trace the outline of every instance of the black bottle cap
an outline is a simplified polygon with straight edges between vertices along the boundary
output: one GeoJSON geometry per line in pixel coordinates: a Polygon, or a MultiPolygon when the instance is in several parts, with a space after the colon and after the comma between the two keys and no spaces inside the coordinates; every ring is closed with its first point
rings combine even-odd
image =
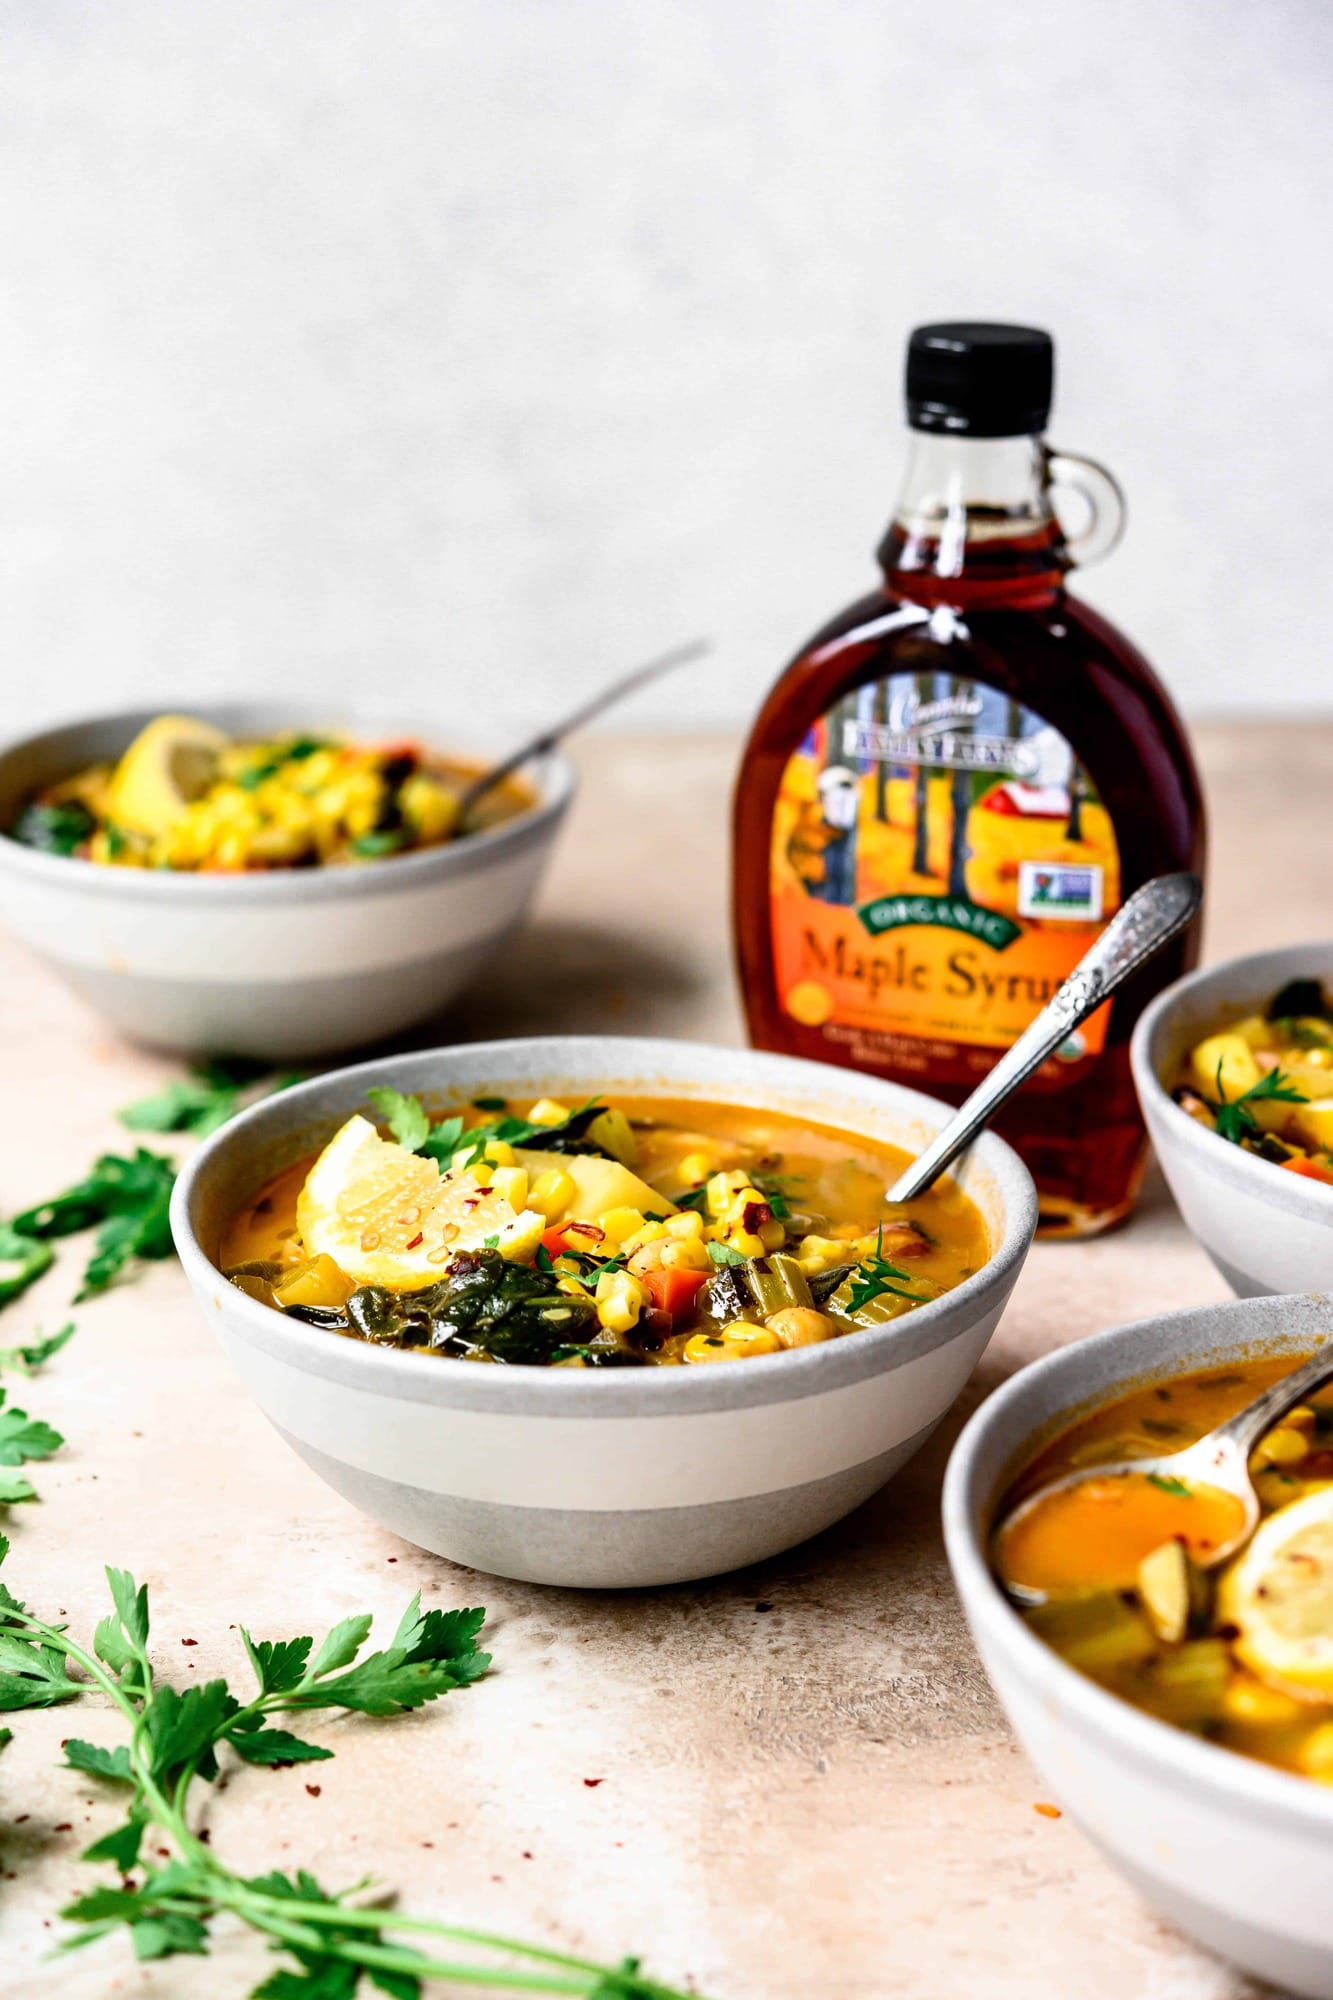
{"type": "Polygon", "coordinates": [[[916,327],[909,338],[905,379],[908,422],[916,430],[982,437],[1016,436],[1043,432],[1049,417],[1053,384],[1053,343],[1049,334],[1037,328],[994,323],[950,322],[916,327]]]}

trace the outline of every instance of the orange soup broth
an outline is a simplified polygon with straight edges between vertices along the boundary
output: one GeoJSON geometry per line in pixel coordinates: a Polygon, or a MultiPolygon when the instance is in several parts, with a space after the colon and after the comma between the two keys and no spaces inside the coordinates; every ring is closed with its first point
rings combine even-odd
{"type": "MultiPolygon", "coordinates": [[[[911,1258],[910,1277],[927,1279],[938,1291],[951,1290],[986,1263],[990,1250],[987,1227],[976,1206],[949,1178],[912,1202],[885,1208],[884,1192],[910,1161],[903,1149],[778,1112],[690,1099],[610,1094],[606,1101],[626,1113],[635,1129],[639,1176],[668,1196],[681,1187],[681,1161],[703,1150],[719,1171],[739,1166],[780,1177],[794,1216],[814,1215],[819,1233],[850,1243],[892,1220],[911,1219],[930,1239],[927,1249],[911,1258]]],[[[262,1185],[227,1223],[217,1257],[224,1271],[258,1262],[293,1267],[305,1256],[296,1221],[296,1200],[317,1154],[310,1153],[262,1185]]],[[[687,1327],[668,1341],[656,1363],[674,1363],[690,1331],[687,1327]]],[[[509,1115],[525,1116],[527,1101],[505,1105],[509,1115]]],[[[469,1112],[471,1124],[496,1113],[469,1112]]]]}
{"type": "MultiPolygon", "coordinates": [[[[994,1559],[1002,1578],[1074,1598],[1081,1592],[1128,1589],[1139,1558],[1174,1537],[1197,1555],[1228,1538],[1235,1502],[1204,1490],[1185,1498],[1139,1479],[1122,1481],[1091,1481],[1068,1506],[1034,1509],[1035,1533],[995,1534],[994,1559]]],[[[1048,1443],[1017,1477],[1002,1503],[997,1520],[1047,1482],[1083,1468],[1125,1459],[1164,1455],[1183,1449],[1241,1409],[1306,1358],[1297,1354],[1259,1355],[1146,1386],[1087,1414],[1048,1443]]],[[[1333,1719],[1333,1702],[1274,1696],[1233,1657],[1222,1714],[1194,1727],[1211,1740],[1281,1768],[1302,1771],[1301,1754],[1313,1731],[1333,1719]]],[[[1265,1514],[1307,1491],[1302,1482],[1333,1479],[1333,1441],[1320,1426],[1303,1461],[1259,1471],[1256,1482],[1265,1514]]],[[[1169,1648],[1163,1646],[1156,1657],[1102,1670],[1081,1669],[1131,1703],[1168,1721],[1181,1722],[1156,1673],[1169,1648]]],[[[1210,1611],[1195,1635],[1228,1641],[1231,1635],[1210,1611]]],[[[1305,1400],[1333,1424],[1332,1385],[1305,1400]]],[[[1038,1628],[1058,1652],[1059,1639],[1038,1628]]]]}

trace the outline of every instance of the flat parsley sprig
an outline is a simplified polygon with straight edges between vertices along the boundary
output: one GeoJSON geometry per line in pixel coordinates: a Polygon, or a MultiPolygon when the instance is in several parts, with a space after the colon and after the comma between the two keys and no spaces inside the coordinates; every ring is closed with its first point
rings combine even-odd
{"type": "Polygon", "coordinates": [[[141,1146],[130,1156],[101,1154],[82,1181],[13,1218],[8,1229],[45,1247],[49,1240],[97,1227],[95,1247],[74,1300],[77,1304],[106,1289],[133,1258],[160,1260],[174,1254],[169,1222],[169,1206],[176,1170],[174,1161],[141,1146]]]}
{"type": "Polygon", "coordinates": [[[264,1095],[275,1093],[302,1079],[296,1072],[274,1076],[271,1065],[256,1059],[240,1057],[218,1057],[192,1066],[185,1077],[172,1079],[161,1090],[126,1107],[118,1114],[121,1124],[131,1130],[165,1133],[184,1132],[197,1137],[207,1136],[229,1120],[239,1108],[243,1092],[267,1079],[264,1095]]]}
{"type": "Polygon", "coordinates": [[[1222,1063],[1219,1058],[1216,1083],[1217,1103],[1213,1106],[1216,1132],[1234,1145],[1259,1135],[1260,1127],[1248,1106],[1258,1101],[1277,1101],[1291,1103],[1305,1103],[1309,1101],[1305,1094],[1294,1087],[1279,1067],[1269,1071],[1233,1100],[1227,1100],[1222,1079],[1222,1063]]]}
{"type": "Polygon", "coordinates": [[[70,1701],[97,1688],[128,1727],[129,1741],[110,1749],[72,1737],[64,1746],[69,1767],[123,1788],[129,1796],[125,1821],[86,1850],[84,1859],[111,1862],[122,1880],[78,1897],[61,1913],[78,1928],[63,1948],[83,1946],[124,1927],[139,1960],[208,1953],[212,1919],[225,1913],[241,1920],[294,1960],[297,1969],[279,1968],[254,1990],[253,2000],[353,2000],[363,1976],[391,2000],[417,2000],[425,1980],[446,1980],[500,1990],[559,1993],[594,2000],[685,2000],[683,1995],[642,1976],[634,1959],[612,1968],[554,1950],[347,1900],[360,1888],[329,1894],[306,1870],[244,1878],[227,1867],[189,1825],[190,1786],[218,1775],[218,1752],[226,1745],[253,1763],[290,1763],[333,1754],[270,1726],[272,1714],[330,1708],[394,1716],[480,1678],[490,1662],[476,1646],[484,1612],[423,1610],[414,1597],[386,1650],[363,1655],[370,1616],[343,1619],[314,1654],[311,1638],[257,1642],[242,1632],[258,1691],[243,1704],[221,1678],[179,1691],[157,1680],[151,1655],[148,1592],[124,1571],[107,1569],[114,1610],[99,1623],[91,1650],[30,1611],[0,1585],[0,1709],[15,1710],[70,1701]],[[159,1867],[139,1858],[150,1827],[170,1841],[175,1854],[159,1867]],[[428,1940],[469,1954],[446,1959],[429,1955],[428,1940]]]}
{"type": "MultiPolygon", "coordinates": [[[[531,1146],[535,1140],[540,1150],[574,1153],[600,1154],[603,1150],[587,1137],[588,1128],[606,1107],[598,1098],[591,1098],[556,1125],[544,1125],[509,1114],[467,1127],[461,1114],[432,1123],[420,1100],[386,1087],[374,1087],[366,1094],[397,1143],[408,1150],[434,1159],[441,1172],[448,1171],[457,1153],[464,1153],[460,1165],[469,1166],[482,1156],[488,1143],[503,1142],[513,1146],[531,1146]]],[[[495,1110],[503,1104],[503,1100],[488,1098],[474,1101],[479,1109],[495,1110]]]]}
{"type": "Polygon", "coordinates": [[[877,1233],[875,1252],[858,1263],[847,1280],[849,1289],[845,1310],[850,1314],[859,1310],[883,1294],[892,1294],[906,1298],[915,1303],[923,1303],[923,1294],[906,1289],[894,1280],[911,1283],[911,1274],[885,1260],[882,1253],[883,1226],[880,1222],[877,1233]]]}

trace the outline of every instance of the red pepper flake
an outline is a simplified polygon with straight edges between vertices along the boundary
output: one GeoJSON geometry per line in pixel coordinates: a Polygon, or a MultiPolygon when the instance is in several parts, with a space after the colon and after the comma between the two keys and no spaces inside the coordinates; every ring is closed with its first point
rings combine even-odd
{"type": "Polygon", "coordinates": [[[421,1846],[426,1849],[433,1849],[434,1845],[433,1841],[426,1840],[421,1842],[421,1846]]]}
{"type": "Polygon", "coordinates": [[[1062,1815],[1062,1810],[1050,1802],[1035,1802],[1034,1811],[1044,1817],[1051,1819],[1059,1819],[1062,1815]]]}
{"type": "Polygon", "coordinates": [[[399,1559],[395,1556],[392,1555],[386,1558],[386,1562],[391,1563],[396,1563],[399,1559]]]}
{"type": "Polygon", "coordinates": [[[742,1211],[742,1227],[752,1233],[757,1232],[760,1227],[773,1219],[771,1206],[766,1202],[747,1202],[742,1211]]]}
{"type": "Polygon", "coordinates": [[[58,1833],[72,1830],[72,1822],[61,1822],[54,1826],[53,1831],[58,1833]]]}
{"type": "Polygon", "coordinates": [[[305,1788],[306,1792],[313,1798],[317,1798],[321,1796],[321,1785],[306,1783],[305,1788]]]}
{"type": "Polygon", "coordinates": [[[420,1246],[424,1239],[424,1232],[418,1231],[418,1233],[406,1243],[404,1247],[408,1252],[420,1246]]]}
{"type": "Polygon", "coordinates": [[[23,1813],[15,1817],[12,1823],[18,1825],[26,1822],[31,1816],[27,1813],[23,1813]]]}
{"type": "Polygon", "coordinates": [[[583,1783],[587,1788],[594,1788],[601,1785],[604,1781],[602,1778],[584,1778],[583,1783]]]}
{"type": "Polygon", "coordinates": [[[186,1637],[182,1637],[181,1642],[182,1646],[187,1647],[195,1647],[199,1643],[196,1638],[186,1637]]]}

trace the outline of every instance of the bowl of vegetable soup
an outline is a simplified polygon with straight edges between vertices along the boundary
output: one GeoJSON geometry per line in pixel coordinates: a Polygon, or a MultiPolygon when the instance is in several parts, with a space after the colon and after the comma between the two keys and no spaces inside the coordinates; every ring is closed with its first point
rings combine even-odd
{"type": "Polygon", "coordinates": [[[1332,941],[1266,951],[1195,972],[1166,990],[1141,1016],[1130,1049],[1135,1082],[1154,1146],[1183,1218],[1228,1283],[1243,1297],[1333,1289],[1333,945],[1332,941]]]}
{"type": "Polygon", "coordinates": [[[1206,1564],[1208,1491],[1159,1475],[1149,1493],[1123,1478],[1084,1479],[1041,1534],[1017,1534],[1010,1507],[1067,1472],[1185,1449],[1333,1336],[1333,1304],[1324,1299],[1268,1297],[1161,1315],[1087,1338],[1020,1371],[982,1405],[961,1434],[947,1469],[943,1508],[948,1557],[975,1643],[1015,1731],[1049,1791],[1155,1908],[1199,1941],[1287,1991],[1333,2000],[1333,1940],[1327,1893],[1333,1862],[1333,1384],[1310,1396],[1269,1431],[1249,1458],[1262,1516],[1250,1540],[1219,1567],[1206,1564]]]}
{"type": "Polygon", "coordinates": [[[307,1060],[387,1037],[435,1014],[476,978],[527,913],[574,789],[572,766],[554,753],[465,813],[462,794],[489,759],[445,720],[402,708],[323,711],[318,702],[274,699],[204,705],[187,715],[126,711],[48,729],[0,749],[0,919],[112,1025],[133,1040],[194,1057],[223,1053],[280,1062],[307,1060]]]}
{"type": "Polygon", "coordinates": [[[1004,1142],[985,1134],[955,1175],[908,1205],[885,1200],[895,1174],[950,1116],[934,1099],[851,1072],[767,1054],[672,1041],[589,1037],[481,1043],[364,1064],[287,1090],[242,1114],[203,1146],[177,1182],[173,1234],[197,1300],[266,1415],[322,1478],[374,1519],[419,1545],[488,1572],[574,1587],[632,1587],[708,1576],[763,1559],[831,1525],[879,1488],[925,1441],[965,1381],[995,1327],[1030,1245],[1037,1210],[1030,1176],[1004,1142]]]}

